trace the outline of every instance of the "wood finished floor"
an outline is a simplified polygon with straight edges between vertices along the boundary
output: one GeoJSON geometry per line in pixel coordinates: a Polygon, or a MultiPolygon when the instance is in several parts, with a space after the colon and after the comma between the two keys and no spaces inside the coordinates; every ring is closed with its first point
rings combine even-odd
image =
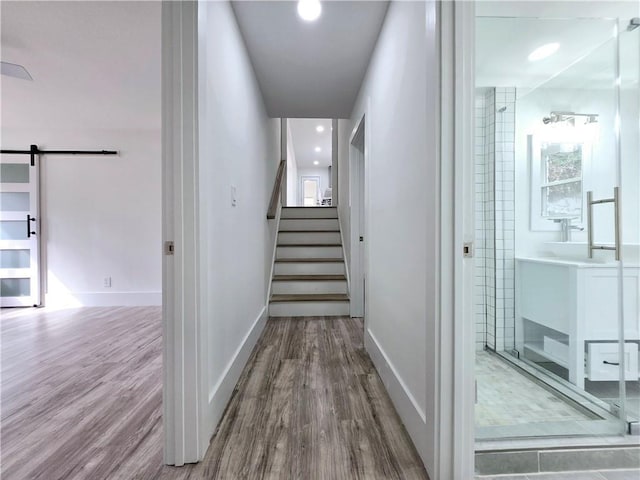
{"type": "Polygon", "coordinates": [[[30,314],[4,313],[1,323],[2,343],[2,447],[0,459],[3,479],[177,479],[314,479],[323,480],[362,479],[424,479],[428,478],[375,370],[362,345],[362,322],[347,318],[270,319],[240,379],[230,403],[203,462],[178,468],[162,466],[161,383],[161,324],[159,308],[112,308],[57,311],[32,310],[30,314]]]}
{"type": "Polygon", "coordinates": [[[2,352],[0,405],[1,447],[0,461],[2,480],[111,479],[147,478],[145,468],[154,467],[156,472],[162,461],[162,344],[160,307],[134,308],[89,308],[58,310],[42,309],[2,309],[0,327],[2,352]]]}

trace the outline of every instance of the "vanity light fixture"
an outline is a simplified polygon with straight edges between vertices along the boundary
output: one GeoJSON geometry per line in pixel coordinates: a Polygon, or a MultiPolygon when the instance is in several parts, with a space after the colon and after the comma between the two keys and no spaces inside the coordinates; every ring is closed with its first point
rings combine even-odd
{"type": "Polygon", "coordinates": [[[537,48],[529,54],[528,59],[531,62],[538,61],[548,57],[554,54],[559,48],[560,44],[555,42],[553,43],[549,43],[541,46],[537,48]]]}
{"type": "Polygon", "coordinates": [[[314,151],[317,153],[321,152],[321,148],[317,146],[318,147],[315,147],[314,151]]]}
{"type": "Polygon", "coordinates": [[[314,161],[313,164],[315,165],[319,165],[319,161],[314,161]]]}
{"type": "Polygon", "coordinates": [[[584,125],[598,123],[598,114],[588,113],[587,114],[571,112],[552,111],[548,117],[543,117],[542,121],[545,125],[549,124],[560,123],[567,123],[571,125],[575,125],[576,117],[585,117],[584,125]]]}
{"type": "Polygon", "coordinates": [[[316,131],[319,133],[320,133],[324,132],[325,128],[323,127],[325,126],[319,125],[316,127],[316,131]]]}
{"type": "Polygon", "coordinates": [[[584,143],[595,144],[599,143],[600,136],[599,121],[599,115],[592,113],[579,113],[564,111],[551,111],[549,116],[542,118],[544,132],[544,136],[554,142],[563,144],[576,143],[584,143]]]}
{"type": "Polygon", "coordinates": [[[321,4],[319,0],[298,0],[297,10],[298,14],[303,20],[308,22],[312,22],[316,20],[320,17],[322,10],[321,4]]]}

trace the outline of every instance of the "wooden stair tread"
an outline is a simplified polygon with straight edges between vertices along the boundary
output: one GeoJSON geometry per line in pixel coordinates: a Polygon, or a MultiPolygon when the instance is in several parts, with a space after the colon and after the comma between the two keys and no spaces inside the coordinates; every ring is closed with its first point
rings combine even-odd
{"type": "Polygon", "coordinates": [[[301,216],[286,217],[281,215],[279,220],[338,220],[338,212],[323,212],[322,214],[316,215],[311,215],[303,217],[301,216]]]}
{"type": "Polygon", "coordinates": [[[312,302],[335,301],[349,301],[349,296],[346,294],[273,294],[271,297],[271,303],[296,302],[312,302]]]}
{"type": "Polygon", "coordinates": [[[281,247],[342,247],[341,243],[304,243],[306,244],[301,243],[297,243],[295,244],[279,244],[276,246],[281,247]]]}
{"type": "Polygon", "coordinates": [[[283,206],[282,209],[337,209],[337,206],[283,206]]]}
{"type": "Polygon", "coordinates": [[[329,229],[327,230],[279,230],[278,234],[279,233],[338,233],[341,231],[337,229],[329,229]]]}
{"type": "Polygon", "coordinates": [[[318,274],[316,275],[274,275],[273,281],[346,281],[346,275],[336,275],[328,274],[326,275],[318,274]]]}
{"type": "Polygon", "coordinates": [[[276,258],[275,261],[277,263],[343,263],[343,258],[276,258]]]}

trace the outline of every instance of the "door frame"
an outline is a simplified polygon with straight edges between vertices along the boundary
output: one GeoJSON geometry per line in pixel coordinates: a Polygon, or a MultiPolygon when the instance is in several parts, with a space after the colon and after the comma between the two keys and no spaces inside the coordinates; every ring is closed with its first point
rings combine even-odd
{"type": "Polygon", "coordinates": [[[207,337],[206,324],[201,321],[199,292],[200,288],[199,255],[198,104],[198,2],[193,0],[177,2],[164,0],[162,5],[162,214],[163,268],[163,399],[164,463],[178,466],[199,461],[203,458],[209,443],[210,416],[207,408],[208,396],[206,381],[207,337]]]}
{"type": "Polygon", "coordinates": [[[331,207],[337,207],[339,202],[339,187],[338,189],[339,181],[339,137],[338,133],[339,131],[339,124],[338,119],[331,119],[332,124],[331,131],[332,152],[331,169],[330,181],[332,190],[331,207]]]}
{"type": "Polygon", "coordinates": [[[298,197],[300,206],[304,206],[304,180],[315,180],[317,184],[318,188],[318,193],[322,194],[321,183],[321,177],[314,175],[301,175],[299,181],[298,189],[299,189],[298,197]]]}
{"type": "Polygon", "coordinates": [[[367,140],[366,123],[366,112],[350,136],[349,143],[349,178],[350,208],[351,216],[350,243],[351,259],[350,272],[350,317],[365,317],[365,310],[366,245],[367,238],[366,231],[366,167],[368,150],[366,144],[367,140]],[[362,151],[353,144],[361,141],[362,151]],[[364,242],[358,241],[361,233],[365,238],[364,242]],[[364,229],[360,231],[361,224],[364,229]]]}
{"type": "MultiPolygon", "coordinates": [[[[162,1],[162,90],[163,242],[174,241],[173,255],[163,255],[163,392],[164,460],[166,464],[179,465],[200,460],[206,451],[209,439],[207,411],[208,395],[206,384],[206,335],[199,315],[198,222],[198,144],[197,140],[198,110],[197,41],[198,7],[196,0],[178,2],[162,1]]],[[[437,312],[440,349],[435,354],[439,373],[436,412],[436,475],[442,478],[462,479],[473,478],[474,430],[474,385],[473,260],[462,258],[462,243],[473,236],[473,127],[475,6],[472,1],[438,2],[437,18],[428,20],[439,26],[440,82],[439,183],[439,210],[440,304],[437,312]]],[[[370,136],[365,122],[365,143],[364,162],[368,163],[370,136]]],[[[365,216],[367,190],[365,177],[365,216]]],[[[364,263],[366,268],[367,256],[365,247],[364,263]]]]}
{"type": "Polygon", "coordinates": [[[437,365],[440,372],[440,386],[437,400],[438,438],[437,470],[443,478],[465,479],[474,477],[475,428],[475,326],[473,313],[474,275],[474,259],[463,257],[464,243],[474,242],[474,148],[475,42],[475,2],[456,0],[452,2],[438,2],[440,51],[439,155],[440,159],[439,185],[440,263],[438,267],[440,288],[439,297],[439,335],[441,347],[437,353],[437,365]]]}

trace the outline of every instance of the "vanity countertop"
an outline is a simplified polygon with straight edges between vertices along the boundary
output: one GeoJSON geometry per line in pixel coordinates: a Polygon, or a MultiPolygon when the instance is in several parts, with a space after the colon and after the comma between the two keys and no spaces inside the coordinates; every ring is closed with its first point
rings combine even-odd
{"type": "MultiPolygon", "coordinates": [[[[580,268],[617,268],[619,262],[605,262],[594,260],[590,261],[587,259],[580,260],[555,257],[516,257],[517,261],[548,264],[552,265],[565,266],[580,268]]],[[[635,262],[632,264],[625,263],[624,268],[638,268],[638,266],[635,262]]]]}

